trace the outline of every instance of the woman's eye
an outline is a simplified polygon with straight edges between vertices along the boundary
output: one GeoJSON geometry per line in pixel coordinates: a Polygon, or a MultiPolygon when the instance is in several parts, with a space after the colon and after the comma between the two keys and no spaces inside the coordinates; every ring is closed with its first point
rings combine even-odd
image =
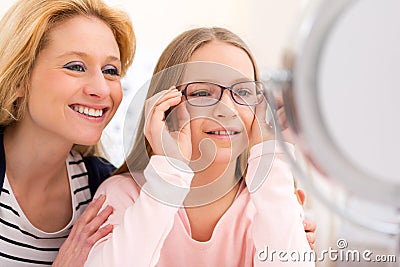
{"type": "Polygon", "coordinates": [[[85,72],[85,67],[83,63],[79,62],[70,62],[63,66],[63,68],[65,68],[72,71],[81,72],[85,72]]]}
{"type": "Polygon", "coordinates": [[[116,67],[112,66],[105,66],[102,70],[103,73],[109,75],[115,76],[119,76],[120,75],[118,69],[116,67]]]}

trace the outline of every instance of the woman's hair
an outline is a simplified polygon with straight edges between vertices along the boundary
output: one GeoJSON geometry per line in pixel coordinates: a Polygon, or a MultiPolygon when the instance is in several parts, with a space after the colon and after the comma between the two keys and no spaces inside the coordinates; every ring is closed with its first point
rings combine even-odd
{"type": "MultiPolygon", "coordinates": [[[[246,52],[252,62],[254,69],[255,79],[258,80],[258,72],[254,57],[247,46],[241,38],[227,29],[216,27],[210,28],[195,28],[182,33],[173,40],[162,53],[154,70],[153,75],[146,98],[149,98],[161,91],[180,84],[181,76],[184,70],[184,63],[188,62],[195,51],[204,45],[214,40],[226,43],[237,47],[246,52]],[[171,68],[173,66],[177,67],[171,68]]],[[[145,120],[143,108],[134,144],[130,152],[122,166],[117,169],[114,174],[117,174],[129,171],[139,172],[144,170],[149,161],[149,157],[153,154],[152,150],[143,133],[145,120]]],[[[243,155],[239,157],[237,167],[237,175],[242,176],[244,170],[247,165],[248,150],[243,155]]]]}
{"type": "MultiPolygon", "coordinates": [[[[110,7],[100,0],[18,0],[7,12],[0,21],[0,126],[4,127],[21,119],[25,115],[29,96],[29,84],[31,72],[39,52],[47,46],[49,42],[48,35],[52,28],[66,20],[76,16],[94,17],[103,21],[112,30],[119,48],[122,67],[120,75],[124,76],[132,62],[135,51],[135,35],[129,18],[126,13],[110,7]]],[[[74,148],[84,155],[94,155],[100,153],[100,142],[92,146],[75,145],[74,148]]]]}

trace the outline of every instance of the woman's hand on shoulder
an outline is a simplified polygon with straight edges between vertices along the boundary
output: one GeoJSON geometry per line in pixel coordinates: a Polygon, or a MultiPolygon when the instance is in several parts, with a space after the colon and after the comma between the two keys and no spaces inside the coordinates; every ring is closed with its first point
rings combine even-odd
{"type": "MultiPolygon", "coordinates": [[[[306,231],[307,242],[308,240],[311,249],[314,250],[316,238],[316,233],[315,233],[317,225],[315,221],[305,219],[303,222],[305,233],[306,231]]],[[[305,192],[301,189],[296,189],[295,193],[297,197],[299,203],[303,206],[304,206],[306,197],[305,192]]]]}
{"type": "Polygon", "coordinates": [[[54,267],[74,266],[79,267],[83,266],[93,245],[100,239],[111,233],[113,229],[113,225],[107,225],[100,228],[100,226],[104,224],[113,211],[112,207],[108,206],[98,213],[102,206],[105,200],[105,196],[103,195],[93,200],[82,214],[76,221],[68,237],[61,247],[57,256],[53,263],[54,267]]]}

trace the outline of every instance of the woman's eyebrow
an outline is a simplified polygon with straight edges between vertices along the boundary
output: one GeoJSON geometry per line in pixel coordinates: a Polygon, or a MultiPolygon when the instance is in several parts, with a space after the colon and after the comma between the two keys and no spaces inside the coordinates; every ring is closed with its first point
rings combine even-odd
{"type": "MultiPolygon", "coordinates": [[[[69,56],[77,56],[83,58],[89,58],[90,56],[90,55],[84,52],[78,51],[68,51],[58,56],[57,58],[61,58],[69,56]]],[[[120,58],[116,56],[112,55],[108,55],[110,56],[107,56],[107,60],[114,61],[120,61],[120,58]]]]}

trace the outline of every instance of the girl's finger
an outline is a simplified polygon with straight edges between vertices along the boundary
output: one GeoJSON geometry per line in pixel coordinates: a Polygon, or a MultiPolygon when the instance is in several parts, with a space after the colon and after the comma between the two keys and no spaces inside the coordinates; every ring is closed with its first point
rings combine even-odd
{"type": "Polygon", "coordinates": [[[148,129],[148,134],[152,135],[152,133],[159,134],[166,127],[165,120],[165,113],[169,108],[178,104],[180,103],[181,97],[177,96],[169,99],[164,102],[160,103],[159,105],[154,107],[153,113],[149,116],[148,121],[149,128],[148,129]]]}
{"type": "Polygon", "coordinates": [[[144,132],[149,142],[151,142],[151,134],[150,136],[152,121],[154,110],[154,108],[156,104],[164,99],[168,99],[169,97],[174,96],[172,92],[177,90],[170,89],[168,90],[164,90],[158,93],[146,100],[144,112],[145,118],[144,132]]]}
{"type": "Polygon", "coordinates": [[[169,90],[164,90],[159,92],[153,96],[149,98],[145,101],[145,118],[148,118],[151,112],[153,111],[154,107],[155,106],[160,102],[162,102],[172,97],[178,92],[177,89],[167,89],[169,90]]]}
{"type": "Polygon", "coordinates": [[[282,130],[284,130],[288,128],[289,127],[288,124],[286,117],[286,114],[284,109],[283,107],[279,109],[277,113],[278,117],[279,125],[281,126],[282,130]]]}
{"type": "Polygon", "coordinates": [[[178,130],[180,131],[185,128],[189,127],[190,117],[190,115],[187,109],[186,104],[184,101],[183,103],[182,103],[176,107],[176,116],[178,124],[178,130]]]}
{"type": "Polygon", "coordinates": [[[259,122],[266,122],[266,119],[267,103],[265,99],[262,102],[255,107],[255,115],[259,122]]]}
{"type": "Polygon", "coordinates": [[[181,102],[181,96],[179,92],[173,96],[166,99],[161,102],[160,102],[153,106],[153,114],[155,111],[164,113],[165,112],[170,108],[177,105],[181,102]]]}
{"type": "Polygon", "coordinates": [[[181,95],[181,94],[176,88],[172,88],[170,89],[161,91],[156,94],[145,101],[149,103],[149,107],[153,107],[156,106],[165,101],[176,96],[177,95],[181,95]]]}
{"type": "Polygon", "coordinates": [[[147,125],[149,125],[150,121],[154,119],[158,121],[164,120],[164,113],[172,106],[178,105],[181,100],[181,94],[179,91],[175,90],[175,91],[168,92],[163,95],[159,96],[157,97],[159,98],[152,99],[152,98],[147,100],[145,108],[146,120],[147,125]]]}

